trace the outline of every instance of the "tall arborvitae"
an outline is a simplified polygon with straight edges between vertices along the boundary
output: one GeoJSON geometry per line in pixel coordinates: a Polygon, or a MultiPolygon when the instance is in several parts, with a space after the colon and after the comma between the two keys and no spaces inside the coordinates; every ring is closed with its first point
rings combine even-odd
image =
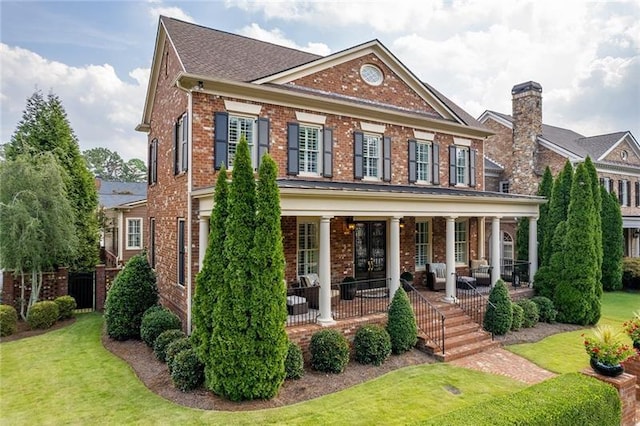
{"type": "Polygon", "coordinates": [[[520,217],[522,218],[518,218],[517,224],[516,239],[516,256],[517,260],[524,261],[528,261],[529,257],[529,218],[525,217],[520,217]]]}
{"type": "MultiPolygon", "coordinates": [[[[570,196],[573,177],[573,169],[570,162],[567,160],[563,169],[556,178],[554,182],[549,208],[548,220],[545,226],[545,238],[553,239],[557,225],[561,222],[567,220],[567,213],[570,200],[570,196]]],[[[552,254],[552,245],[546,244],[545,249],[544,257],[549,262],[552,254]]]]}
{"type": "Polygon", "coordinates": [[[571,189],[571,195],[566,224],[563,253],[565,274],[558,282],[554,294],[554,304],[558,312],[558,320],[562,322],[580,324],[595,324],[600,317],[600,301],[596,289],[596,280],[598,267],[594,231],[596,220],[596,208],[592,191],[591,179],[584,165],[580,164],[577,168],[571,189]]]}
{"type": "Polygon", "coordinates": [[[602,221],[602,244],[604,253],[602,265],[602,281],[603,289],[607,291],[613,291],[622,289],[622,280],[623,270],[622,265],[624,253],[623,250],[624,239],[622,225],[622,218],[620,204],[615,194],[607,192],[601,185],[600,187],[602,202],[601,223],[602,221]]]}
{"type": "Polygon", "coordinates": [[[286,288],[284,282],[284,256],[281,227],[279,190],[277,184],[277,165],[268,154],[262,157],[259,172],[259,178],[257,186],[256,212],[256,225],[252,256],[253,279],[250,294],[250,313],[249,334],[252,338],[253,347],[247,361],[251,362],[250,371],[251,382],[249,387],[250,393],[242,398],[255,399],[270,399],[276,395],[285,377],[285,368],[284,363],[287,353],[287,337],[285,326],[287,317],[286,302],[286,288]]]}
{"type": "Polygon", "coordinates": [[[216,292],[217,299],[214,308],[213,322],[214,326],[210,349],[211,353],[211,368],[208,384],[211,390],[232,400],[248,399],[252,394],[253,374],[253,357],[246,356],[252,352],[254,335],[250,334],[249,320],[251,316],[250,295],[252,279],[252,250],[254,242],[256,193],[254,176],[247,141],[242,136],[235,155],[228,201],[228,215],[226,223],[226,236],[224,244],[224,255],[227,262],[223,283],[216,292]]]}
{"type": "Polygon", "coordinates": [[[228,192],[227,173],[224,164],[218,175],[215,189],[213,214],[210,219],[210,228],[208,244],[202,267],[196,278],[196,286],[193,307],[193,320],[195,328],[192,337],[198,355],[205,368],[205,381],[208,388],[213,371],[212,363],[214,359],[210,351],[210,343],[213,330],[213,311],[216,300],[216,291],[224,285],[224,274],[227,267],[227,261],[224,254],[224,244],[226,237],[226,221],[228,214],[228,192]]]}
{"type": "Polygon", "coordinates": [[[539,207],[539,217],[537,226],[538,246],[538,255],[539,265],[542,266],[549,264],[549,260],[544,257],[544,247],[551,242],[546,242],[552,238],[547,236],[546,231],[549,213],[549,204],[553,187],[553,178],[549,167],[547,166],[545,169],[543,176],[538,189],[537,195],[546,198],[547,202],[539,207]]]}
{"type": "Polygon", "coordinates": [[[601,187],[596,169],[592,161],[588,155],[584,164],[590,180],[592,189],[595,210],[596,212],[595,217],[594,236],[596,248],[596,257],[598,264],[596,280],[597,280],[596,292],[599,299],[602,294],[602,269],[603,255],[602,232],[602,221],[601,217],[602,211],[602,198],[600,188],[601,187]]]}

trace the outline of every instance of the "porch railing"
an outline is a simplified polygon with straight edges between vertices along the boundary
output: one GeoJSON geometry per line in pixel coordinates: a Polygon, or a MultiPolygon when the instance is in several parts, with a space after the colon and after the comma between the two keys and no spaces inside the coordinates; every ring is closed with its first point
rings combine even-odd
{"type": "Polygon", "coordinates": [[[349,282],[343,282],[332,285],[332,289],[337,289],[339,293],[339,301],[337,304],[337,309],[332,308],[335,320],[342,320],[350,318],[361,317],[374,314],[387,312],[390,303],[389,294],[389,290],[390,278],[379,278],[375,279],[360,280],[349,282]]]}
{"type": "Polygon", "coordinates": [[[413,286],[403,279],[400,279],[401,283],[406,290],[410,290],[407,293],[413,308],[417,326],[420,331],[425,334],[428,340],[435,344],[439,351],[444,355],[445,349],[445,324],[446,316],[440,311],[423,296],[413,286]]]}
{"type": "Polygon", "coordinates": [[[529,278],[529,267],[530,263],[526,261],[517,260],[502,258],[500,262],[501,266],[500,271],[500,276],[503,281],[511,283],[513,287],[519,287],[523,283],[527,283],[531,282],[529,278]]]}
{"type": "MultiPolygon", "coordinates": [[[[456,275],[457,291],[457,299],[456,304],[482,328],[485,313],[488,305],[495,307],[495,305],[470,282],[466,280],[458,280],[456,275]]],[[[491,334],[492,340],[494,339],[493,331],[491,334]]]]}

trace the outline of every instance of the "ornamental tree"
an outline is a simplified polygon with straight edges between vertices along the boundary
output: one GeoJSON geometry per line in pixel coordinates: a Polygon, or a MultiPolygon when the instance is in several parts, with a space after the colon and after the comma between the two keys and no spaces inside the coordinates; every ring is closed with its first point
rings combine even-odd
{"type": "Polygon", "coordinates": [[[595,166],[588,155],[584,163],[591,185],[595,211],[595,223],[593,231],[593,234],[595,242],[597,266],[596,280],[597,284],[596,289],[596,293],[599,299],[602,292],[602,274],[603,252],[602,229],[602,220],[601,216],[602,206],[602,198],[600,190],[601,184],[600,186],[598,175],[595,166]]]}
{"type": "MultiPolygon", "coordinates": [[[[545,225],[545,234],[544,241],[552,240],[555,233],[556,228],[560,222],[565,221],[567,217],[567,213],[570,199],[573,176],[573,169],[570,162],[567,160],[563,169],[555,179],[549,205],[548,220],[545,225]]],[[[553,249],[553,244],[546,244],[543,256],[546,261],[550,263],[553,249]]]]}
{"type": "Polygon", "coordinates": [[[602,202],[601,220],[602,226],[602,245],[604,254],[602,264],[602,286],[605,291],[614,291],[622,289],[623,261],[623,247],[624,239],[622,227],[622,218],[620,205],[615,194],[607,192],[601,185],[600,187],[602,202]]]}
{"type": "Polygon", "coordinates": [[[545,198],[547,202],[539,206],[539,215],[537,231],[538,247],[538,256],[539,264],[543,266],[548,264],[548,259],[544,259],[545,246],[550,243],[549,238],[545,232],[549,218],[549,202],[551,197],[553,186],[553,177],[548,166],[545,169],[543,176],[538,189],[537,195],[545,198]]]}

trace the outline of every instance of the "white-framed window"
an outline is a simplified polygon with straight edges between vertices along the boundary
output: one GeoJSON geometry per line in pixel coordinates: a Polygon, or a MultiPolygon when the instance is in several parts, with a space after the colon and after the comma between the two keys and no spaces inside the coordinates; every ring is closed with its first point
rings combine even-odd
{"type": "Polygon", "coordinates": [[[499,192],[504,193],[509,193],[510,185],[508,180],[504,180],[506,181],[500,181],[499,184],[499,192]]]}
{"type": "Polygon", "coordinates": [[[319,244],[319,227],[317,222],[298,222],[298,246],[297,255],[298,263],[297,268],[298,272],[298,276],[314,273],[318,274],[319,244]]]}
{"type": "Polygon", "coordinates": [[[384,76],[381,70],[377,66],[370,64],[364,64],[360,70],[360,74],[363,80],[368,84],[375,86],[379,86],[384,81],[384,76]]]}
{"type": "Polygon", "coordinates": [[[248,144],[254,169],[257,165],[257,155],[256,132],[256,118],[247,116],[233,115],[229,114],[228,133],[227,158],[228,164],[228,168],[232,168],[237,146],[244,134],[248,144]]]}
{"type": "Polygon", "coordinates": [[[620,180],[619,183],[619,190],[620,192],[619,197],[621,206],[630,206],[630,183],[629,181],[625,179],[626,180],[620,180]]]}
{"type": "Polygon", "coordinates": [[[185,112],[177,121],[175,127],[174,166],[174,174],[179,174],[185,172],[188,168],[188,117],[185,112]]]}
{"type": "Polygon", "coordinates": [[[177,281],[180,286],[184,286],[186,279],[186,223],[184,218],[179,218],[177,223],[178,225],[177,252],[177,281]]]}
{"type": "Polygon", "coordinates": [[[416,270],[426,270],[426,264],[430,262],[431,256],[431,228],[429,220],[416,220],[415,239],[415,266],[416,270]]]}
{"type": "Polygon", "coordinates": [[[320,126],[316,126],[304,124],[299,124],[299,173],[302,174],[318,175],[322,173],[322,135],[320,126]]]}
{"type": "Polygon", "coordinates": [[[422,141],[416,141],[416,171],[417,175],[416,178],[419,183],[428,183],[432,182],[432,145],[430,142],[422,141]]]}
{"type": "Polygon", "coordinates": [[[468,243],[467,220],[455,220],[455,241],[454,245],[455,259],[456,264],[466,264],[468,256],[468,243]]]}
{"type": "Polygon", "coordinates": [[[605,177],[601,178],[601,183],[604,187],[607,192],[610,192],[612,184],[611,183],[611,179],[608,177],[605,177]]]}
{"type": "Polygon", "coordinates": [[[382,166],[381,168],[382,139],[381,135],[365,134],[363,136],[363,159],[364,171],[363,176],[366,178],[372,178],[379,179],[381,176],[382,166]]]}
{"type": "Polygon", "coordinates": [[[142,218],[127,218],[126,221],[126,248],[130,250],[142,249],[142,218]]]}
{"type": "Polygon", "coordinates": [[[456,146],[455,148],[456,152],[455,156],[456,162],[455,168],[456,176],[456,185],[469,185],[469,148],[462,146],[456,146]]]}

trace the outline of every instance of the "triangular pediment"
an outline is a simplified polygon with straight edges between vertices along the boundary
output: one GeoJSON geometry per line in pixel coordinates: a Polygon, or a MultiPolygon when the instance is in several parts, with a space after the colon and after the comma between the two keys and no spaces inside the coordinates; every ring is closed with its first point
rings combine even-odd
{"type": "Polygon", "coordinates": [[[635,166],[640,166],[640,146],[630,133],[626,132],[622,137],[613,144],[611,146],[598,160],[611,162],[624,163],[635,166]]]}

